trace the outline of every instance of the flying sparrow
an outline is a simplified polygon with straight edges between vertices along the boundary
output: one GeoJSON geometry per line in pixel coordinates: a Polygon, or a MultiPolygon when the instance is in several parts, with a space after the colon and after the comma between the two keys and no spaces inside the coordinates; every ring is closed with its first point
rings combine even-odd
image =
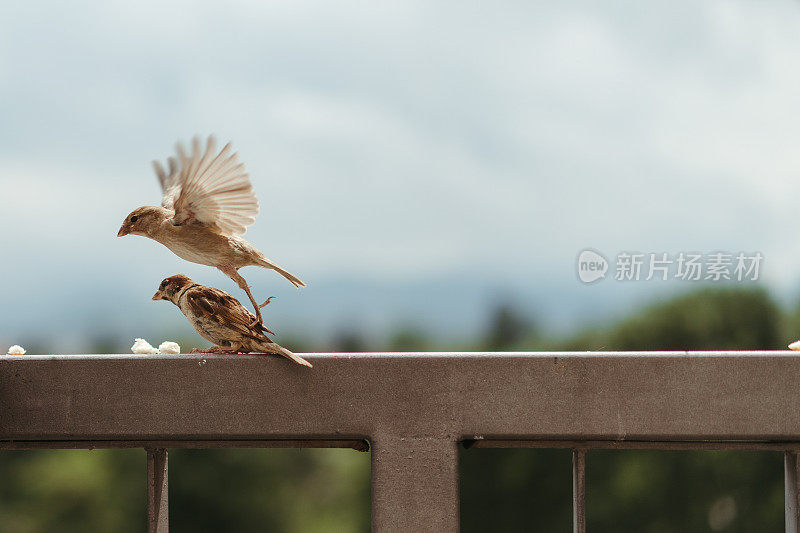
{"type": "Polygon", "coordinates": [[[199,284],[184,275],[174,275],[163,280],[152,300],[167,300],[177,305],[199,334],[216,345],[208,350],[193,350],[193,352],[212,353],[245,353],[254,352],[279,354],[301,365],[312,367],[310,363],[274,342],[266,336],[267,329],[261,323],[252,328],[253,316],[240,302],[224,291],[199,284]]]}
{"type": "Polygon", "coordinates": [[[241,236],[254,221],[259,209],[258,202],[243,164],[239,162],[238,153],[231,153],[230,142],[216,155],[215,139],[210,135],[204,153],[196,136],[193,140],[191,154],[187,155],[182,145],[177,143],[177,158],[168,158],[168,172],[156,161],[152,162],[163,191],[162,206],[143,206],[131,212],[124,221],[118,233],[118,237],[130,234],[148,237],[159,242],[185,260],[218,268],[246,292],[255,309],[256,317],[254,325],[262,321],[260,308],[264,306],[257,304],[245,280],[238,272],[240,268],[251,265],[274,269],[297,287],[306,286],[301,280],[269,260],[256,248],[241,236]]]}

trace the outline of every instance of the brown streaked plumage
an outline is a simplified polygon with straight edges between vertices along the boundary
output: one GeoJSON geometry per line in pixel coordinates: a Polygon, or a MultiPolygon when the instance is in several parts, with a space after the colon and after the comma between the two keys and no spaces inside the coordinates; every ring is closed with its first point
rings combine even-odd
{"type": "Polygon", "coordinates": [[[163,280],[152,300],[166,300],[175,303],[200,335],[216,345],[210,349],[201,351],[207,353],[246,353],[253,352],[279,354],[303,366],[312,367],[309,362],[274,342],[265,335],[270,331],[260,324],[252,326],[255,317],[236,299],[222,290],[198,284],[185,275],[174,275],[163,280]]]}
{"type": "Polygon", "coordinates": [[[259,209],[258,202],[243,164],[239,162],[237,153],[231,153],[230,142],[217,155],[213,135],[202,152],[198,138],[193,138],[191,154],[187,155],[181,144],[177,145],[178,159],[169,157],[167,173],[157,161],[153,163],[162,188],[162,206],[144,206],[136,209],[127,216],[119,231],[118,237],[130,234],[144,236],[159,242],[185,260],[218,268],[246,292],[254,307],[256,315],[254,325],[262,321],[260,306],[255,300],[245,280],[238,272],[240,268],[253,265],[275,270],[297,287],[305,287],[303,282],[265,257],[260,251],[241,236],[254,221],[259,209]]]}

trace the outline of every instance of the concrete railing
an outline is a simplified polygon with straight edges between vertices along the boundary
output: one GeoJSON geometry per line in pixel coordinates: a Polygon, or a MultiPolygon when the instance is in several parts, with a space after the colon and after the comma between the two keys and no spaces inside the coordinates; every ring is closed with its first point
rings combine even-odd
{"type": "Polygon", "coordinates": [[[557,447],[574,449],[574,531],[585,531],[585,451],[598,448],[782,450],[786,455],[786,531],[800,532],[798,493],[800,437],[800,355],[793,352],[572,352],[568,353],[438,353],[304,354],[315,366],[308,370],[276,357],[183,355],[169,356],[97,355],[0,357],[0,449],[139,447],[148,449],[150,531],[167,531],[167,449],[224,447],[348,447],[372,452],[372,524],[375,531],[457,531],[459,526],[458,447],[557,447]]]}

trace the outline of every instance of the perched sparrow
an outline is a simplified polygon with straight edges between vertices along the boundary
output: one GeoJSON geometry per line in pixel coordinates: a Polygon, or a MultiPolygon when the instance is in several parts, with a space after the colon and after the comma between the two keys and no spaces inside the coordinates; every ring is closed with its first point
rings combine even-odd
{"type": "Polygon", "coordinates": [[[197,284],[185,275],[174,275],[163,280],[152,300],[168,300],[177,305],[199,334],[216,345],[208,350],[192,350],[207,353],[245,353],[254,352],[279,354],[301,365],[312,367],[309,362],[270,340],[265,334],[268,330],[259,324],[252,328],[253,315],[233,297],[222,290],[197,284]]]}
{"type": "Polygon", "coordinates": [[[170,157],[168,174],[157,161],[152,162],[163,191],[162,206],[142,206],[129,214],[118,231],[118,237],[130,234],[148,237],[159,242],[187,261],[216,267],[233,280],[246,292],[255,309],[256,324],[262,322],[260,307],[256,302],[245,280],[238,272],[240,268],[251,265],[274,269],[297,287],[306,286],[302,281],[266,258],[260,251],[240,236],[245,233],[246,227],[253,223],[259,210],[258,202],[243,164],[239,162],[237,153],[231,153],[230,142],[216,155],[214,136],[210,136],[203,154],[198,138],[193,138],[191,155],[187,155],[181,144],[177,145],[177,159],[170,157]]]}

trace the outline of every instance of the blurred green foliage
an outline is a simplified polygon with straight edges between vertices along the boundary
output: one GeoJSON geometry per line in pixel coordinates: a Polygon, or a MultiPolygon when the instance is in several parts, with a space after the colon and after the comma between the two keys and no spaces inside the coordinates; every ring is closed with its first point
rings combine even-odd
{"type": "MultiPolygon", "coordinates": [[[[348,450],[294,449],[223,449],[219,450],[170,450],[169,455],[170,487],[170,529],[177,532],[243,532],[284,531],[318,533],[333,531],[369,531],[370,511],[369,481],[370,469],[369,454],[348,450]]],[[[41,451],[5,451],[0,454],[0,528],[3,533],[52,532],[78,533],[95,532],[146,532],[146,456],[144,450],[45,450],[41,451]]]]}
{"type": "Polygon", "coordinates": [[[348,450],[297,449],[275,450],[223,449],[219,450],[177,450],[170,452],[170,507],[171,529],[175,531],[206,532],[235,531],[239,532],[280,531],[319,533],[334,531],[369,531],[370,515],[370,454],[348,450]]]}
{"type": "Polygon", "coordinates": [[[562,343],[559,349],[582,350],[731,350],[785,349],[788,343],[782,335],[783,316],[780,309],[763,289],[705,288],[647,308],[611,327],[587,331],[562,343]]]}
{"type": "Polygon", "coordinates": [[[146,475],[144,450],[93,451],[77,450],[45,450],[41,451],[5,451],[0,454],[0,530],[5,533],[46,532],[139,532],[146,530],[146,516],[142,515],[146,502],[145,481],[146,475]]]}
{"type": "MultiPolygon", "coordinates": [[[[170,514],[172,531],[210,532],[225,531],[348,532],[369,531],[369,454],[346,450],[174,450],[170,452],[170,514]]],[[[781,453],[764,452],[591,451],[587,461],[588,524],[592,532],[630,532],[781,531],[783,527],[783,474],[781,453]]],[[[377,347],[353,328],[341,332],[320,350],[358,351],[378,349],[405,350],[468,349],[509,350],[632,350],[777,349],[800,336],[800,308],[784,313],[764,290],[723,288],[702,290],[652,305],[615,324],[590,329],[567,339],[543,338],[534,321],[509,304],[501,303],[492,311],[481,339],[448,343],[406,326],[377,347]]],[[[145,455],[142,450],[90,451],[0,452],[0,532],[145,532],[145,455]]],[[[461,452],[462,530],[467,531],[520,531],[567,532],[571,530],[571,453],[567,450],[476,449],[461,452]]],[[[110,339],[98,339],[98,352],[112,351],[110,339]]],[[[301,347],[284,338],[286,344],[300,351],[301,347]]]]}

